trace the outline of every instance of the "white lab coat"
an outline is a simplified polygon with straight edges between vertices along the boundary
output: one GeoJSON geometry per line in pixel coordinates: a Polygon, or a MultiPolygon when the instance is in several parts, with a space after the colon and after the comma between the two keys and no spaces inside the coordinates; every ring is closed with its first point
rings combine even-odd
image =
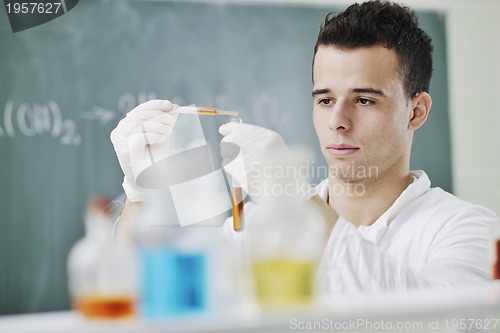
{"type": "MultiPolygon", "coordinates": [[[[322,290],[329,294],[340,294],[373,293],[393,291],[401,291],[425,287],[440,287],[479,284],[484,284],[491,280],[491,239],[493,229],[499,225],[496,215],[486,208],[463,201],[439,188],[431,188],[428,176],[422,171],[413,171],[414,182],[408,186],[390,208],[370,226],[356,227],[340,216],[330,236],[318,270],[318,278],[322,290]]],[[[328,191],[328,178],[316,186],[316,194],[326,201],[328,191]]]]}

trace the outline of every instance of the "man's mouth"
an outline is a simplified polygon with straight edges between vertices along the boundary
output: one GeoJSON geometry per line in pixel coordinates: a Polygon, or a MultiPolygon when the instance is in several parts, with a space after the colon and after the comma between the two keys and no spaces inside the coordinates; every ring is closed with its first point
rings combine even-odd
{"type": "Polygon", "coordinates": [[[356,153],[361,148],[346,144],[331,144],[326,147],[328,152],[332,155],[335,156],[339,157],[346,156],[356,153]]]}

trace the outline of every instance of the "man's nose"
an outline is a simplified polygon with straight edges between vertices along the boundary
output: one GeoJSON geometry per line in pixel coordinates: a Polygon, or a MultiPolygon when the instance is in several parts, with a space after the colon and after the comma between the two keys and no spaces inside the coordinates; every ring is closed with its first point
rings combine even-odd
{"type": "Polygon", "coordinates": [[[351,129],[352,125],[352,121],[351,117],[352,115],[352,111],[347,103],[341,101],[337,101],[331,111],[331,115],[329,121],[329,128],[333,131],[347,131],[351,129]]]}

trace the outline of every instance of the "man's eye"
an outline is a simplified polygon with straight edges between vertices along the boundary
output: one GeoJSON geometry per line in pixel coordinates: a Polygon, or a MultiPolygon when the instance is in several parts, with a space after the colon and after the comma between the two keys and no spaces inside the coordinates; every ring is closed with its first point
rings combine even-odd
{"type": "Polygon", "coordinates": [[[358,101],[358,103],[364,106],[368,106],[376,104],[375,103],[374,101],[369,99],[363,98],[359,98],[358,101]]]}
{"type": "Polygon", "coordinates": [[[320,99],[318,104],[326,106],[328,105],[332,105],[333,103],[332,99],[328,98],[323,98],[325,99],[320,99]]]}

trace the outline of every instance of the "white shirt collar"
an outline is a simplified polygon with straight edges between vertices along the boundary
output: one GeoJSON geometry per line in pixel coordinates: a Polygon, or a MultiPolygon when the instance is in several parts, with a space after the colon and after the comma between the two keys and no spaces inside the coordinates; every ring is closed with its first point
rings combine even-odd
{"type": "MultiPolygon", "coordinates": [[[[381,215],[371,226],[359,226],[358,231],[366,238],[378,243],[383,235],[388,225],[401,211],[405,207],[417,198],[427,192],[430,188],[431,183],[426,173],[422,170],[412,171],[413,181],[400,195],[388,210],[381,215]]],[[[326,201],[328,197],[328,179],[325,179],[317,186],[314,192],[321,198],[326,201]]]]}

